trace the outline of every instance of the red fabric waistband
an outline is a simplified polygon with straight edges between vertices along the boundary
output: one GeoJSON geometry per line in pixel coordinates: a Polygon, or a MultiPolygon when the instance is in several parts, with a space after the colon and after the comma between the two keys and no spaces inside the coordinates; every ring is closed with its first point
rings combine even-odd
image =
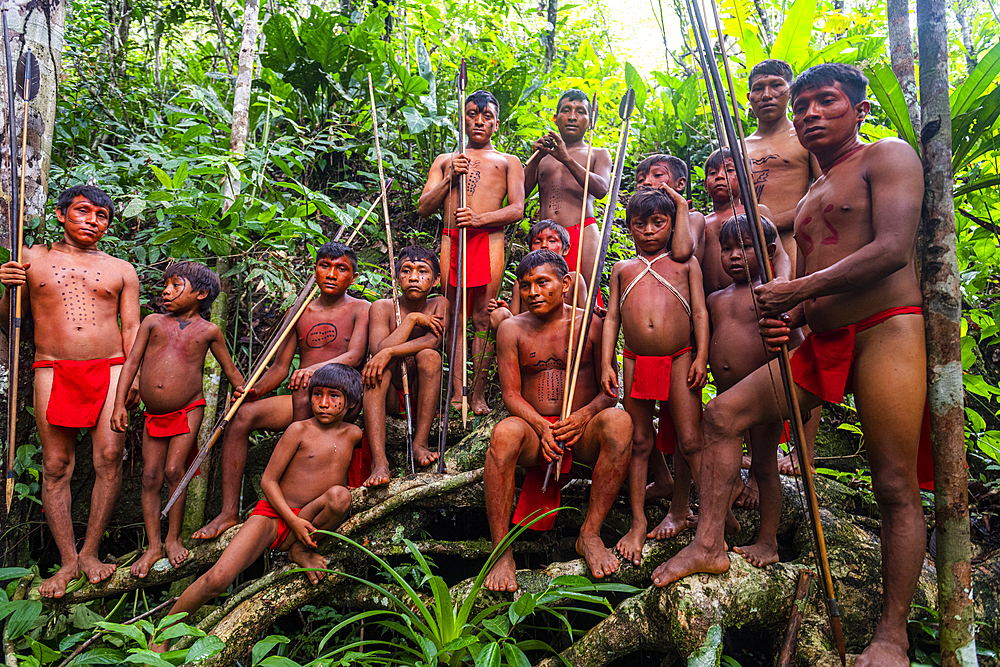
{"type": "Polygon", "coordinates": [[[910,314],[923,314],[923,309],[919,306],[899,306],[885,310],[863,319],[855,324],[856,330],[859,333],[878,325],[897,315],[910,314]]]}
{"type": "MultiPolygon", "coordinates": [[[[693,346],[688,346],[672,354],[663,356],[668,356],[673,359],[675,359],[693,350],[693,346]]],[[[623,350],[623,358],[633,360],[637,359],[638,355],[625,347],[623,350]]]]}
{"type": "MultiPolygon", "coordinates": [[[[33,370],[39,368],[54,368],[57,360],[41,360],[33,363],[31,369],[33,370]]],[[[125,364],[125,356],[107,359],[107,360],[112,366],[125,364]]],[[[106,359],[95,359],[93,360],[80,360],[83,361],[97,361],[102,362],[106,359]]],[[[76,360],[67,360],[71,362],[76,360]]]]}

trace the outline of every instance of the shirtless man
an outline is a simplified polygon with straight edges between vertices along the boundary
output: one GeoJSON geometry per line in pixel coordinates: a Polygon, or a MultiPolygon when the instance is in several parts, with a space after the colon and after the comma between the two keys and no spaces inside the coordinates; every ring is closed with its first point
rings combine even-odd
{"type": "MultiPolygon", "coordinates": [[[[466,269],[466,285],[469,290],[469,308],[475,334],[472,343],[474,366],[478,371],[473,379],[470,401],[474,414],[485,415],[489,412],[485,394],[487,375],[492,359],[491,345],[486,345],[489,322],[488,303],[498,295],[505,265],[504,227],[520,221],[524,212],[524,182],[522,165],[515,156],[502,153],[493,148],[491,139],[498,125],[499,103],[491,93],[482,90],[469,95],[465,101],[464,120],[467,138],[465,153],[450,153],[439,155],[432,165],[418,204],[418,213],[425,218],[444,206],[444,234],[442,241],[441,267],[450,267],[443,274],[449,277],[442,280],[450,309],[460,308],[457,288],[459,228],[467,228],[466,269]],[[461,174],[466,174],[466,207],[458,208],[461,174]]],[[[462,373],[454,373],[455,405],[461,405],[462,373]]],[[[460,368],[466,368],[466,359],[460,358],[453,362],[460,368]]],[[[462,354],[461,344],[456,349],[462,354]]]]}
{"type": "MultiPolygon", "coordinates": [[[[915,242],[923,197],[923,172],[919,158],[907,143],[894,138],[863,144],[857,130],[869,111],[865,78],[857,68],[842,64],[822,64],[803,72],[791,87],[793,123],[801,144],[818,158],[822,172],[800,204],[795,217],[795,232],[799,250],[799,279],[766,284],[756,289],[762,314],[761,330],[772,346],[786,340],[793,328],[807,322],[813,331],[792,355],[793,378],[803,411],[842,398],[846,383],[852,385],[882,520],[883,610],[872,641],[854,665],[861,667],[907,667],[906,622],[923,559],[926,536],[917,477],[917,451],[927,392],[922,298],[915,268],[915,242]],[[893,377],[893,391],[885,392],[885,377],[893,377]]],[[[654,572],[654,583],[662,586],[696,572],[722,573],[730,566],[722,531],[727,497],[739,477],[741,433],[748,428],[788,416],[775,400],[770,378],[779,376],[776,359],[709,403],[705,416],[705,449],[701,519],[694,542],[654,572]]]]}
{"type": "MultiPolygon", "coordinates": [[[[748,99],[759,122],[757,130],[746,139],[747,150],[753,166],[754,187],[759,201],[770,209],[784,249],[790,260],[791,276],[795,276],[797,251],[793,231],[793,225],[797,204],[807,192],[810,184],[821,173],[817,158],[802,147],[787,116],[789,88],[793,79],[792,69],[785,61],[769,59],[756,64],[750,71],[748,99]]],[[[819,410],[806,423],[806,442],[807,460],[812,462],[814,444],[819,424],[819,410]]],[[[798,456],[793,450],[779,460],[779,471],[783,474],[798,474],[798,456]]]]}
{"type": "MultiPolygon", "coordinates": [[[[688,173],[687,164],[679,158],[665,154],[655,154],[642,160],[636,168],[636,190],[645,187],[659,189],[669,188],[678,193],[684,192],[688,182],[688,173]]],[[[688,210],[689,234],[674,232],[671,244],[671,255],[679,262],[685,262],[693,253],[700,263],[703,255],[705,227],[705,216],[696,211],[688,210]]]]}
{"type": "MultiPolygon", "coordinates": [[[[6,287],[23,286],[35,324],[34,398],[35,419],[42,447],[42,500],[46,519],[60,554],[61,569],[39,587],[42,597],[63,598],[67,585],[82,571],[93,584],[106,580],[117,566],[100,562],[97,552],[120,489],[125,435],[112,431],[111,420],[117,382],[125,356],[130,353],[139,325],[139,282],[133,266],[96,249],[116,213],[111,197],[94,186],[77,185],[60,194],[55,215],[64,229],[63,239],[49,247],[43,244],[23,248],[23,264],[11,261],[0,266],[0,281],[6,287]],[[78,554],[72,523],[70,484],[74,468],[77,433],[80,427],[88,428],[92,437],[95,478],[84,545],[78,554]]],[[[138,383],[133,383],[125,403],[134,408],[138,403],[138,383]]],[[[10,292],[8,288],[0,301],[0,312],[10,312],[10,292]]],[[[9,318],[3,317],[4,329],[9,318]]]]}
{"type": "Polygon", "coordinates": [[[590,102],[586,94],[577,88],[563,92],[557,103],[554,119],[558,132],[550,131],[535,141],[533,147],[536,152],[524,166],[524,192],[529,195],[538,185],[540,204],[539,218],[553,220],[566,228],[571,238],[566,259],[570,271],[577,271],[578,243],[583,242],[582,272],[585,282],[589,280],[596,262],[600,243],[600,233],[594,215],[593,200],[606,197],[609,191],[612,160],[608,150],[596,147],[592,150],[585,223],[582,232],[580,228],[583,205],[583,189],[587,174],[586,170],[588,146],[584,140],[592,122],[590,102]]]}
{"type": "MultiPolygon", "coordinates": [[[[494,548],[508,535],[513,498],[515,466],[529,468],[513,520],[522,525],[560,505],[559,482],[550,479],[546,494],[541,491],[549,463],[564,453],[560,482],[566,482],[573,458],[594,467],[588,510],[575,547],[596,579],[617,572],[621,563],[601,540],[600,529],[627,472],[631,455],[632,423],[628,414],[614,407],[616,401],[600,390],[602,322],[593,317],[581,363],[571,415],[560,421],[566,366],[567,337],[571,317],[577,317],[577,332],[583,325],[584,311],[564,303],[564,295],[572,287],[564,258],[544,249],[528,253],[516,269],[522,304],[529,310],[501,323],[497,336],[500,382],[505,404],[511,415],[494,428],[485,464],[484,483],[488,519],[494,548]]],[[[493,566],[484,583],[490,590],[513,591],[517,589],[513,553],[509,547],[493,566]]],[[[535,529],[549,529],[554,521],[553,514],[531,525],[535,529]]]]}
{"type": "Polygon", "coordinates": [[[756,64],[750,71],[748,99],[758,121],[758,128],[746,140],[747,151],[752,162],[754,187],[759,203],[768,207],[772,214],[770,218],[778,229],[783,247],[791,261],[791,275],[795,275],[796,248],[793,233],[793,225],[797,204],[807,192],[810,184],[821,173],[816,157],[803,148],[787,115],[789,88],[793,79],[792,69],[785,61],[769,59],[756,64]]]}
{"type": "Polygon", "coordinates": [[[331,362],[359,368],[365,360],[368,342],[369,302],[345,294],[357,276],[357,260],[354,250],[342,243],[330,241],[317,248],[315,271],[316,284],[320,289],[320,296],[309,304],[296,325],[296,337],[288,336],[276,352],[274,363],[263,373],[224,432],[222,447],[222,508],[219,515],[191,536],[196,539],[213,539],[240,522],[239,494],[246,460],[250,433],[257,430],[284,431],[292,422],[310,418],[312,411],[308,386],[312,373],[331,362]],[[287,377],[297,351],[299,356],[299,368],[292,373],[288,386],[292,393],[256,400],[275,390],[287,377]]]}
{"type": "MultiPolygon", "coordinates": [[[[706,217],[704,251],[702,268],[705,284],[706,296],[733,283],[732,278],[722,269],[719,233],[724,222],[730,218],[745,213],[740,197],[741,193],[732,156],[728,148],[722,148],[711,153],[705,163],[705,186],[713,206],[713,211],[706,217]]],[[[776,250],[774,261],[775,274],[787,280],[791,277],[790,259],[780,244],[776,250]]],[[[759,205],[759,211],[764,217],[771,219],[771,211],[765,205],[759,205]]]]}

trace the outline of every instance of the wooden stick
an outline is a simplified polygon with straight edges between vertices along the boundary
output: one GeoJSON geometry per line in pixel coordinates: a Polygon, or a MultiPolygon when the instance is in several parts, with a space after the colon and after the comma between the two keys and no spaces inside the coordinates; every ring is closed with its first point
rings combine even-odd
{"type": "MultiPolygon", "coordinates": [[[[377,157],[381,191],[381,196],[389,258],[390,281],[396,328],[401,326],[401,316],[395,270],[395,255],[387,199],[387,187],[384,174],[382,156],[380,147],[374,90],[370,72],[368,78],[375,148],[377,157]]],[[[410,464],[411,472],[415,472],[415,463],[413,457],[412,446],[413,432],[411,403],[406,360],[402,359],[400,363],[406,413],[407,437],[407,459],[410,464]]]]}
{"type": "Polygon", "coordinates": [[[791,667],[796,648],[798,635],[803,616],[801,610],[802,605],[807,597],[811,586],[811,582],[815,575],[811,570],[803,569],[798,574],[796,594],[794,599],[789,622],[778,659],[776,667],[791,667]]]}
{"type": "MultiPolygon", "coordinates": [[[[468,337],[467,262],[467,228],[461,227],[459,233],[459,242],[460,246],[459,263],[460,268],[457,282],[461,295],[462,376],[462,417],[463,429],[467,428],[468,418],[468,337]]],[[[465,129],[465,114],[464,109],[466,92],[467,74],[464,57],[461,63],[459,75],[459,105],[460,116],[459,123],[460,143],[459,147],[461,155],[465,155],[466,134],[465,129]]],[[[467,173],[462,173],[460,177],[459,208],[464,208],[466,204],[467,173]]]]}

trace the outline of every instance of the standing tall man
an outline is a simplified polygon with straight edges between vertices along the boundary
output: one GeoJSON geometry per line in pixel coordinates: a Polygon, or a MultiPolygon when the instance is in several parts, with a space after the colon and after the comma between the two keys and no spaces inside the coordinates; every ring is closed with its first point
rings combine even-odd
{"type": "MultiPolygon", "coordinates": [[[[466,285],[471,303],[471,316],[475,333],[471,351],[478,371],[473,379],[470,401],[474,414],[483,415],[490,411],[485,399],[486,381],[492,354],[486,335],[489,328],[488,303],[497,296],[505,267],[504,227],[522,220],[524,209],[524,176],[522,164],[515,156],[502,153],[494,149],[491,140],[498,127],[499,103],[491,93],[480,90],[466,97],[463,117],[467,138],[466,151],[439,155],[432,165],[418,205],[418,213],[425,218],[444,206],[444,235],[442,241],[441,267],[445,267],[443,283],[452,313],[461,313],[457,285],[459,228],[467,228],[466,267],[466,285]],[[460,180],[466,174],[466,207],[458,208],[460,180]]],[[[461,405],[462,375],[454,373],[456,404],[461,405]]],[[[465,369],[465,359],[459,358],[454,363],[465,369]]]]}
{"type": "MultiPolygon", "coordinates": [[[[857,68],[842,64],[823,64],[811,68],[797,78],[790,90],[794,126],[802,145],[816,156],[823,171],[799,205],[795,219],[795,231],[800,250],[800,278],[757,286],[761,330],[771,347],[787,341],[792,328],[808,323],[813,330],[791,356],[794,387],[803,412],[820,406],[824,401],[842,402],[845,390],[853,390],[881,517],[883,610],[872,640],[855,664],[859,667],[908,667],[906,622],[924,557],[926,534],[917,475],[917,452],[927,393],[925,336],[921,292],[915,269],[915,239],[920,220],[924,185],[921,161],[908,144],[893,137],[864,145],[857,133],[871,106],[865,98],[867,80],[857,68]],[[891,391],[887,391],[885,378],[892,378],[891,391]]],[[[710,401],[706,411],[700,521],[694,541],[653,573],[654,584],[662,586],[695,572],[722,573],[730,566],[723,531],[729,496],[739,478],[742,434],[746,429],[787,417],[787,408],[765,397],[774,396],[771,378],[779,376],[778,358],[710,401]]]]}
{"type": "MultiPolygon", "coordinates": [[[[34,398],[35,419],[42,448],[42,499],[45,516],[60,554],[61,569],[39,586],[42,597],[62,598],[69,583],[82,571],[93,584],[109,578],[117,566],[99,561],[98,548],[120,490],[125,434],[112,431],[111,422],[117,383],[125,357],[131,350],[139,325],[139,282],[133,265],[100,251],[96,246],[113,221],[115,209],[111,198],[96,186],[76,185],[63,192],[58,199],[56,215],[65,232],[62,240],[49,246],[40,244],[22,249],[23,264],[12,260],[0,266],[0,281],[7,288],[0,303],[0,313],[10,312],[10,287],[24,287],[35,327],[34,398]],[[78,428],[90,429],[95,477],[84,546],[78,553],[71,517],[71,482],[78,428]]],[[[138,386],[134,382],[125,402],[129,408],[138,405],[138,386]]]]}
{"type": "Polygon", "coordinates": [[[534,142],[533,149],[536,153],[524,166],[524,191],[529,195],[538,185],[540,201],[540,218],[554,220],[566,228],[570,235],[569,251],[565,258],[570,271],[581,271],[585,281],[589,281],[598,256],[601,238],[594,214],[593,201],[608,196],[612,163],[611,155],[607,149],[595,147],[592,152],[586,208],[586,220],[581,231],[581,219],[588,147],[584,140],[592,122],[592,112],[587,94],[577,88],[563,92],[558,101],[554,120],[559,132],[550,131],[534,142]],[[583,242],[582,268],[576,266],[578,245],[583,242]]]}
{"type": "Polygon", "coordinates": [[[802,146],[788,117],[789,89],[793,79],[792,68],[783,60],[769,59],[756,64],[751,70],[749,77],[749,102],[758,120],[758,128],[746,140],[747,151],[753,166],[753,181],[759,203],[765,205],[772,213],[771,220],[777,227],[782,244],[791,261],[792,277],[796,275],[796,248],[793,226],[797,204],[806,194],[811,183],[821,172],[817,158],[802,146]]]}

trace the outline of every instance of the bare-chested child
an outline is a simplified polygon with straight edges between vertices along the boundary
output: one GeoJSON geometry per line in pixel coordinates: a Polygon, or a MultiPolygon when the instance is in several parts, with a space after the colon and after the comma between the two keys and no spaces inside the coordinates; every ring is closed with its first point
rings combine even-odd
{"type": "Polygon", "coordinates": [[[570,272],[581,270],[585,281],[589,279],[595,265],[600,245],[600,235],[594,214],[593,201],[606,197],[609,191],[612,162],[608,149],[593,147],[591,158],[587,202],[583,202],[583,190],[587,175],[587,159],[588,145],[584,140],[593,120],[588,97],[582,90],[570,89],[561,94],[556,106],[554,121],[558,131],[550,131],[535,141],[533,147],[534,154],[524,166],[524,190],[528,195],[538,186],[541,218],[553,220],[567,229],[570,238],[566,258],[570,272]],[[578,244],[583,242],[582,268],[576,266],[578,244]],[[581,231],[581,220],[586,205],[586,217],[581,231]]]}
{"type": "MultiPolygon", "coordinates": [[[[0,281],[5,287],[22,286],[27,292],[25,301],[35,322],[34,414],[42,449],[42,501],[46,519],[60,554],[61,566],[56,574],[42,583],[39,591],[43,597],[64,597],[67,584],[83,572],[92,584],[109,578],[117,566],[100,562],[97,551],[120,489],[124,436],[111,430],[114,391],[126,356],[131,350],[139,324],[139,283],[134,267],[99,250],[97,245],[114,219],[115,207],[110,197],[96,186],[78,185],[65,190],[58,198],[56,216],[63,229],[63,239],[51,245],[40,244],[22,249],[23,262],[9,261],[0,268],[0,281]],[[75,460],[75,449],[79,427],[89,429],[93,446],[94,483],[84,546],[77,552],[71,516],[71,482],[75,460]]],[[[0,312],[10,312],[10,289],[6,289],[0,304],[0,312]]],[[[126,403],[132,407],[138,404],[138,387],[132,386],[126,403]]],[[[5,330],[8,317],[2,317],[5,330]]]]}
{"type": "MultiPolygon", "coordinates": [[[[347,487],[347,475],[354,449],[362,439],[361,428],[344,421],[345,416],[361,400],[362,382],[359,373],[351,367],[337,363],[328,363],[313,371],[307,386],[313,417],[291,423],[280,438],[261,478],[261,487],[265,498],[258,503],[213,567],[185,589],[170,611],[171,615],[183,612],[193,613],[209,600],[224,593],[238,576],[268,549],[287,551],[290,560],[304,568],[312,568],[305,573],[312,584],[320,582],[327,564],[325,558],[316,551],[317,543],[313,535],[318,530],[334,530],[344,521],[351,507],[351,494],[347,487]]],[[[152,650],[165,651],[168,643],[164,642],[152,650]]]]}
{"type": "Polygon", "coordinates": [[[316,250],[315,279],[320,291],[319,297],[310,303],[296,325],[295,337],[289,335],[277,351],[274,363],[263,373],[226,429],[222,447],[222,507],[219,515],[192,536],[197,539],[213,539],[239,522],[239,496],[250,434],[256,430],[283,431],[294,421],[306,419],[310,416],[309,379],[314,371],[332,361],[359,369],[367,355],[369,302],[346,294],[358,275],[356,253],[345,244],[330,240],[316,250]],[[255,400],[277,389],[287,376],[297,352],[299,359],[298,369],[293,372],[287,386],[293,393],[255,400]]]}
{"type": "MultiPolygon", "coordinates": [[[[707,303],[712,329],[709,359],[718,393],[727,391],[752,372],[768,363],[775,355],[767,350],[760,334],[757,311],[753,299],[752,289],[761,284],[760,270],[747,217],[740,215],[726,221],[720,230],[721,262],[725,271],[734,281],[731,285],[708,296],[707,303]]],[[[752,455],[750,484],[754,485],[755,496],[759,492],[760,528],[754,545],[733,548],[755,566],[761,567],[778,561],[777,533],[782,497],[776,457],[776,453],[783,426],[781,420],[752,427],[744,435],[752,455]]],[[[768,219],[761,218],[769,261],[774,256],[779,233],[768,219]]],[[[798,329],[791,333],[790,347],[796,347],[803,339],[798,329]]]]}
{"type": "MultiPolygon", "coordinates": [[[[570,242],[566,228],[551,220],[542,220],[537,222],[529,229],[527,242],[530,251],[546,248],[566,259],[570,242]]],[[[510,303],[499,299],[494,299],[489,302],[490,320],[490,330],[495,331],[503,321],[522,312],[519,290],[515,284],[510,303]]],[[[584,308],[587,302],[587,288],[584,279],[575,271],[570,271],[571,288],[566,295],[566,303],[572,303],[575,289],[576,293],[576,305],[584,308]]]]}
{"type": "MultiPolygon", "coordinates": [[[[688,173],[687,164],[679,158],[666,154],[655,154],[641,161],[636,168],[636,190],[644,187],[656,189],[669,188],[679,193],[684,192],[688,182],[688,173]]],[[[686,234],[681,230],[675,230],[670,247],[672,256],[683,262],[693,253],[701,264],[704,244],[705,216],[695,210],[688,210],[688,219],[690,232],[686,234]]]]}
{"type": "Polygon", "coordinates": [[[125,406],[129,389],[140,370],[139,393],[145,408],[142,457],[143,461],[142,509],[148,542],[148,550],[129,568],[133,575],[143,579],[154,563],[165,555],[174,568],[186,559],[189,553],[181,541],[185,494],[181,496],[168,513],[168,532],[165,540],[161,540],[160,493],[165,479],[171,496],[184,475],[188,456],[195,444],[206,404],[202,391],[202,375],[206,355],[210,349],[233,387],[241,387],[244,379],[227,352],[223,334],[216,325],[204,319],[221,288],[219,277],[209,267],[193,262],[180,262],[169,265],[164,275],[163,305],[168,314],[151,314],[143,320],[134,344],[119,377],[111,425],[116,432],[125,433],[128,427],[128,411],[125,406]]]}
{"type": "MultiPolygon", "coordinates": [[[[757,130],[746,139],[747,151],[753,165],[754,186],[759,202],[767,206],[772,213],[772,219],[779,231],[783,247],[790,259],[790,277],[795,276],[797,251],[793,230],[793,225],[797,204],[807,192],[810,184],[821,173],[817,158],[803,148],[787,115],[789,88],[793,79],[792,68],[785,61],[769,59],[756,64],[749,74],[749,101],[758,120],[757,130]]],[[[805,442],[808,461],[813,461],[813,446],[819,424],[819,410],[806,424],[805,442]]],[[[779,471],[784,474],[797,474],[798,463],[794,449],[779,460],[779,471]]]]}
{"type": "MultiPolygon", "coordinates": [[[[773,346],[787,339],[792,328],[808,323],[812,331],[791,357],[795,389],[803,410],[815,409],[825,401],[840,402],[846,389],[853,389],[881,517],[883,608],[872,641],[855,663],[859,667],[907,667],[906,621],[924,557],[926,535],[917,478],[917,452],[927,392],[926,359],[922,297],[915,267],[915,241],[921,214],[924,179],[920,160],[909,144],[894,138],[864,144],[857,131],[869,111],[865,78],[859,70],[846,64],[822,64],[803,72],[790,87],[793,122],[800,143],[817,157],[823,172],[798,207],[794,227],[799,250],[798,279],[762,285],[756,289],[762,316],[761,331],[773,346]],[[885,377],[893,377],[892,392],[885,391],[885,377]]],[[[770,378],[778,376],[777,360],[756,371],[709,403],[705,416],[706,449],[700,523],[694,542],[654,572],[654,583],[662,586],[696,572],[721,573],[730,567],[723,534],[726,499],[738,479],[742,433],[749,428],[786,417],[786,408],[775,401],[770,378]]]]}
{"type": "Polygon", "coordinates": [[[650,454],[654,448],[653,416],[657,400],[670,411],[678,436],[677,477],[668,514],[649,537],[670,538],[683,530],[688,519],[691,471],[699,471],[702,442],[700,423],[701,390],[707,379],[709,325],[702,287],[702,277],[697,260],[690,256],[684,263],[674,261],[668,249],[674,226],[688,225],[686,200],[672,190],[643,188],[630,198],[627,210],[628,226],[636,247],[636,258],[617,262],[611,272],[609,307],[604,323],[601,383],[605,394],[617,400],[619,393],[618,374],[613,362],[619,331],[623,331],[625,342],[623,372],[625,389],[623,403],[634,424],[632,455],[628,477],[629,499],[632,512],[631,529],[617,544],[618,553],[638,566],[647,534],[647,523],[644,508],[650,454]],[[692,334],[697,354],[692,350],[692,334]]]}
{"type": "MultiPolygon", "coordinates": [[[[502,153],[493,148],[492,139],[498,125],[499,103],[488,91],[477,91],[466,98],[463,118],[468,139],[464,154],[456,152],[439,155],[432,165],[418,205],[419,214],[426,217],[443,207],[444,235],[442,239],[441,266],[448,267],[448,278],[442,281],[450,308],[456,308],[459,303],[457,285],[459,228],[467,229],[465,284],[468,288],[469,312],[475,333],[471,348],[475,372],[472,382],[470,401],[474,414],[485,415],[490,411],[486,401],[487,374],[492,362],[492,350],[485,333],[489,326],[488,303],[498,295],[505,265],[504,227],[522,220],[524,209],[524,180],[522,164],[515,156],[502,153]],[[466,207],[459,208],[460,176],[466,174],[466,207]]],[[[462,373],[454,373],[455,405],[461,404],[462,373]]],[[[465,358],[452,361],[460,368],[466,368],[465,358]]]]}
{"type": "Polygon", "coordinates": [[[410,390],[416,411],[412,451],[416,465],[426,466],[438,459],[438,452],[429,450],[428,440],[437,405],[442,367],[442,358],[439,350],[447,316],[448,303],[444,297],[429,295],[440,274],[440,267],[436,255],[422,246],[409,246],[400,250],[394,268],[398,282],[401,323],[397,328],[392,298],[382,299],[372,304],[369,316],[369,345],[372,356],[363,369],[365,426],[372,457],[372,473],[364,486],[374,486],[389,483],[389,468],[385,450],[385,419],[388,410],[396,414],[403,409],[401,364],[406,363],[410,390]]]}
{"type": "MultiPolygon", "coordinates": [[[[731,153],[727,147],[712,152],[705,162],[705,187],[713,206],[712,212],[705,217],[704,249],[702,266],[706,296],[731,284],[732,280],[722,268],[719,232],[723,223],[733,216],[746,213],[740,200],[741,194],[731,153]]],[[[788,280],[791,276],[791,267],[789,257],[780,245],[776,250],[774,262],[775,275],[788,280]]],[[[772,213],[766,206],[760,205],[759,210],[761,215],[770,219],[772,213]]]]}
{"type": "MultiPolygon", "coordinates": [[[[631,451],[632,427],[628,414],[614,407],[615,400],[600,392],[601,345],[602,327],[599,318],[593,318],[581,361],[570,417],[560,420],[567,363],[567,338],[571,316],[577,318],[576,332],[583,326],[584,311],[566,304],[563,296],[571,287],[567,264],[558,254],[542,249],[528,253],[516,269],[521,299],[529,310],[502,323],[497,335],[500,381],[505,404],[511,415],[494,428],[485,464],[484,483],[488,519],[494,547],[500,543],[509,532],[516,466],[529,468],[513,520],[522,525],[560,503],[560,485],[568,480],[573,459],[594,467],[588,509],[575,547],[595,577],[602,578],[619,570],[620,560],[603,543],[599,531],[626,475],[631,451]],[[560,483],[550,479],[546,492],[541,492],[549,462],[555,461],[563,453],[560,483]]],[[[508,547],[486,577],[485,584],[490,590],[513,591],[517,588],[513,555],[508,547]]],[[[531,526],[536,529],[549,529],[555,518],[551,515],[531,526]]]]}

